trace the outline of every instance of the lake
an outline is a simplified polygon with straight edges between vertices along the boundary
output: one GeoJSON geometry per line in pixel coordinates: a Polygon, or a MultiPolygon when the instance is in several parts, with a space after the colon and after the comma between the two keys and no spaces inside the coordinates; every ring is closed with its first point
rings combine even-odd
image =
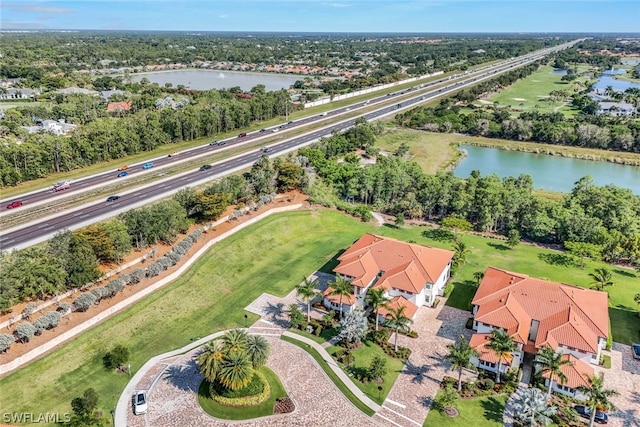
{"type": "Polygon", "coordinates": [[[230,88],[238,86],[247,92],[260,83],[266,86],[266,91],[276,91],[282,89],[287,89],[297,81],[304,79],[304,76],[271,74],[267,73],[240,72],[230,71],[202,70],[175,70],[173,71],[167,71],[151,73],[139,73],[131,76],[133,82],[138,82],[145,77],[152,83],[156,83],[163,87],[167,83],[171,83],[175,89],[178,85],[183,85],[188,88],[196,90],[202,90],[230,88]]]}
{"type": "Polygon", "coordinates": [[[460,145],[458,149],[465,150],[468,154],[453,171],[455,175],[462,178],[467,178],[474,169],[480,170],[482,175],[496,174],[501,177],[516,176],[523,174],[532,175],[534,188],[560,192],[569,192],[580,178],[589,175],[593,177],[595,184],[601,186],[609,184],[631,189],[635,194],[640,195],[640,167],[622,165],[601,161],[591,161],[539,154],[464,145],[460,145]]]}

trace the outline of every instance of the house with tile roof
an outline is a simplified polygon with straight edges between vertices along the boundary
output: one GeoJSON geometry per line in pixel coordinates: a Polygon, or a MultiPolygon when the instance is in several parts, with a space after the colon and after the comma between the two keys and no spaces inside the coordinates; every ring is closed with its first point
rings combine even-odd
{"type": "Polygon", "coordinates": [[[497,354],[487,347],[492,329],[503,329],[516,341],[517,349],[512,354],[502,357],[502,371],[507,371],[510,367],[519,368],[526,358],[532,360],[542,347],[548,346],[565,355],[574,365],[566,368],[567,383],[554,385],[555,391],[577,397],[576,388],[584,383],[584,374],[593,375],[593,370],[589,365],[599,363],[601,352],[605,348],[609,329],[608,298],[607,293],[530,277],[526,275],[490,267],[486,271],[472,302],[473,328],[475,333],[469,342],[480,354],[472,360],[477,367],[493,372],[497,371],[498,361],[497,354]]]}
{"type": "Polygon", "coordinates": [[[367,308],[365,299],[368,288],[384,289],[383,295],[389,300],[388,307],[378,310],[382,321],[388,315],[390,309],[404,306],[406,317],[413,318],[421,306],[432,306],[437,296],[442,295],[446,284],[450,277],[451,265],[454,252],[379,236],[372,234],[365,234],[343,253],[338,258],[339,264],[333,271],[341,277],[351,282],[354,291],[348,298],[344,296],[340,307],[340,296],[331,295],[332,287],[328,288],[323,295],[323,304],[330,309],[346,312],[355,308],[362,309],[367,308]]]}

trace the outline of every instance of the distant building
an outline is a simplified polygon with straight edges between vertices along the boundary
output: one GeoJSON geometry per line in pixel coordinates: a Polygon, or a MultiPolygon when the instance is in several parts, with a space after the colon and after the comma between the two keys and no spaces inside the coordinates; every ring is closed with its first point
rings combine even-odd
{"type": "Polygon", "coordinates": [[[41,93],[39,90],[23,88],[11,88],[6,90],[2,93],[0,93],[0,100],[11,100],[16,99],[14,100],[25,99],[32,99],[41,93]]]}
{"type": "Polygon", "coordinates": [[[113,89],[115,90],[107,90],[100,92],[100,96],[106,101],[108,102],[111,97],[115,95],[124,95],[125,92],[121,90],[113,89]]]}
{"type": "Polygon", "coordinates": [[[635,107],[631,104],[624,102],[599,102],[599,106],[596,112],[597,115],[602,115],[604,114],[618,116],[629,116],[635,114],[637,111],[635,107]]]}
{"type": "Polygon", "coordinates": [[[21,126],[25,129],[31,134],[43,132],[49,132],[55,135],[65,135],[77,128],[77,125],[68,123],[67,124],[63,118],[57,121],[53,120],[46,120],[42,121],[41,125],[31,126],[21,126]]]}
{"type": "Polygon", "coordinates": [[[118,112],[129,111],[132,106],[132,102],[123,101],[121,102],[110,102],[107,106],[107,111],[110,112],[118,112]]]}
{"type": "Polygon", "coordinates": [[[100,93],[96,91],[83,88],[75,87],[70,87],[68,88],[60,89],[55,92],[55,93],[68,95],[69,94],[77,94],[96,95],[100,93]]]}

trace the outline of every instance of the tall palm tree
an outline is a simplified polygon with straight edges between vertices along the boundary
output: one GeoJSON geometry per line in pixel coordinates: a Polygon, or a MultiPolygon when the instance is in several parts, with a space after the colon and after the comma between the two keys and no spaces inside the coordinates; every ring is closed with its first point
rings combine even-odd
{"type": "Polygon", "coordinates": [[[458,391],[461,391],[461,378],[463,369],[469,369],[475,367],[471,362],[471,358],[479,355],[478,351],[471,346],[462,333],[455,344],[446,345],[450,352],[445,358],[451,362],[451,370],[458,370],[458,391]]]}
{"type": "Polygon", "coordinates": [[[332,289],[330,295],[339,295],[340,313],[340,319],[344,318],[343,317],[343,310],[342,301],[344,296],[350,296],[352,293],[352,286],[351,281],[347,280],[340,276],[336,276],[335,280],[329,283],[332,289]]]}
{"type": "Polygon", "coordinates": [[[400,306],[397,308],[391,308],[389,311],[389,321],[393,327],[395,331],[395,337],[394,348],[396,353],[398,350],[398,345],[397,343],[399,331],[406,328],[411,322],[411,320],[404,313],[406,306],[400,306]]]}
{"type": "Polygon", "coordinates": [[[593,288],[599,291],[605,291],[605,286],[611,286],[614,284],[612,280],[612,275],[610,271],[605,267],[595,269],[593,273],[589,273],[589,275],[593,280],[592,284],[594,285],[593,288]]]}
{"type": "Polygon", "coordinates": [[[380,288],[372,288],[367,291],[365,299],[371,306],[375,313],[375,330],[378,331],[379,319],[379,309],[385,307],[388,301],[384,296],[384,289],[380,288]]]}
{"type": "Polygon", "coordinates": [[[215,381],[219,372],[221,363],[224,356],[224,343],[220,340],[213,340],[206,344],[204,350],[196,359],[197,364],[199,365],[199,369],[204,378],[211,383],[215,381]]]}
{"type": "Polygon", "coordinates": [[[246,351],[248,356],[252,363],[254,369],[257,369],[265,364],[268,357],[269,351],[269,345],[267,341],[263,336],[255,335],[249,335],[246,340],[246,351]]]}
{"type": "Polygon", "coordinates": [[[562,371],[562,366],[571,366],[574,364],[567,358],[563,358],[563,354],[554,350],[554,349],[547,345],[545,345],[536,356],[536,362],[540,364],[542,373],[549,373],[549,384],[547,394],[547,400],[550,399],[553,383],[556,378],[563,384],[567,381],[567,377],[562,371]]]}
{"type": "Polygon", "coordinates": [[[307,305],[307,322],[310,322],[310,305],[313,300],[320,293],[317,289],[317,280],[310,281],[308,278],[304,278],[303,282],[297,285],[295,289],[298,296],[300,296],[307,305]]]}
{"type": "Polygon", "coordinates": [[[597,408],[608,410],[615,410],[615,406],[610,402],[609,398],[619,394],[616,390],[604,389],[603,383],[604,379],[604,373],[601,372],[598,376],[594,375],[586,377],[589,386],[582,386],[578,387],[578,391],[582,392],[587,398],[587,405],[590,409],[591,413],[589,427],[593,427],[597,408]]]}
{"type": "Polygon", "coordinates": [[[486,346],[495,352],[498,358],[498,367],[496,379],[496,383],[500,383],[502,360],[505,356],[510,355],[516,348],[516,344],[512,337],[500,329],[495,329],[491,331],[490,343],[486,346]]]}
{"type": "Polygon", "coordinates": [[[469,251],[466,244],[460,240],[456,239],[454,244],[453,249],[455,253],[452,261],[453,267],[457,268],[465,263],[466,257],[469,253],[469,251]]]}
{"type": "Polygon", "coordinates": [[[238,390],[246,386],[251,380],[254,374],[254,371],[251,360],[245,351],[234,351],[227,354],[221,363],[218,375],[218,381],[225,387],[231,390],[238,390]]]}

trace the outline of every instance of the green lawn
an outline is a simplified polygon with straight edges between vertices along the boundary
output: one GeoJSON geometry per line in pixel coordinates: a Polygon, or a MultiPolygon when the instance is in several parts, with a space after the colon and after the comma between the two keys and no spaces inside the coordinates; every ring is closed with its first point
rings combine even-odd
{"type": "Polygon", "coordinates": [[[460,399],[455,405],[459,412],[459,417],[451,418],[435,410],[430,411],[422,427],[450,426],[454,427],[458,426],[463,427],[494,427],[503,426],[503,414],[507,396],[490,396],[476,399],[460,399]]]}
{"type": "MultiPolygon", "coordinates": [[[[104,370],[101,357],[117,343],[130,347],[132,371],[136,370],[151,357],[188,344],[192,338],[205,336],[219,330],[244,326],[244,307],[265,291],[282,297],[293,289],[300,279],[325,263],[339,250],[346,247],[370,227],[336,212],[324,211],[320,212],[298,212],[270,217],[232,236],[215,246],[180,279],[78,337],[47,356],[0,380],[0,389],[12,391],[0,393],[0,407],[5,412],[66,412],[70,410],[70,401],[92,386],[100,396],[99,408],[106,414],[114,406],[128,379],[128,375],[117,375],[104,370]]],[[[250,322],[256,321],[257,316],[249,313],[250,322]]]]}
{"type": "MultiPolygon", "coordinates": [[[[451,249],[451,244],[422,236],[425,227],[403,227],[399,229],[365,224],[331,210],[318,210],[311,212],[302,211],[272,216],[232,236],[215,246],[176,282],[158,291],[30,365],[0,380],[0,407],[5,412],[66,412],[70,410],[70,401],[92,386],[100,396],[100,408],[105,414],[114,406],[128,379],[128,375],[119,375],[106,371],[102,364],[103,354],[116,344],[122,344],[131,349],[131,365],[134,372],[151,357],[187,345],[191,338],[201,337],[223,329],[244,326],[244,307],[265,291],[283,297],[306,275],[323,265],[367,231],[399,239],[451,249]]],[[[465,264],[453,280],[454,288],[448,303],[466,309],[472,295],[473,271],[483,271],[491,265],[559,282],[590,286],[589,272],[605,264],[590,262],[582,269],[554,264],[553,252],[523,244],[511,251],[498,241],[463,234],[462,239],[471,251],[465,264]]],[[[625,343],[639,340],[640,320],[635,314],[638,308],[632,297],[640,291],[639,273],[608,266],[613,272],[614,286],[609,288],[612,328],[615,341],[625,343]]],[[[251,323],[258,318],[249,313],[251,323]]]]}
{"type": "Polygon", "coordinates": [[[314,348],[295,339],[286,336],[282,336],[281,339],[299,347],[309,353],[316,361],[331,380],[352,404],[361,411],[369,416],[373,416],[375,412],[365,404],[349,390],[349,389],[327,364],[319,353],[314,348]]]}
{"type": "Polygon", "coordinates": [[[552,112],[556,110],[566,115],[571,116],[577,114],[577,111],[573,110],[568,106],[563,106],[562,101],[552,101],[547,98],[550,92],[554,90],[566,90],[570,94],[574,92],[572,83],[561,82],[562,75],[552,73],[553,68],[549,66],[542,66],[538,70],[527,77],[516,82],[490,98],[489,101],[502,106],[509,106],[513,109],[519,111],[538,111],[542,113],[552,112]]]}
{"type": "Polygon", "coordinates": [[[200,386],[198,392],[198,402],[205,412],[217,418],[232,420],[244,420],[272,415],[275,403],[277,399],[287,397],[287,393],[277,375],[267,367],[263,366],[260,371],[267,379],[271,388],[271,395],[266,401],[259,405],[248,407],[233,407],[221,405],[210,398],[209,383],[203,381],[200,386]]]}
{"type": "Polygon", "coordinates": [[[382,383],[370,382],[366,384],[354,379],[354,383],[371,399],[377,403],[382,405],[398,376],[404,367],[404,363],[401,359],[394,358],[386,354],[381,347],[370,341],[365,341],[360,348],[352,352],[355,359],[354,365],[346,370],[352,372],[356,377],[358,373],[365,373],[376,355],[383,357],[386,361],[387,373],[384,377],[382,383]],[[382,386],[382,390],[378,391],[378,386],[382,386]]]}

